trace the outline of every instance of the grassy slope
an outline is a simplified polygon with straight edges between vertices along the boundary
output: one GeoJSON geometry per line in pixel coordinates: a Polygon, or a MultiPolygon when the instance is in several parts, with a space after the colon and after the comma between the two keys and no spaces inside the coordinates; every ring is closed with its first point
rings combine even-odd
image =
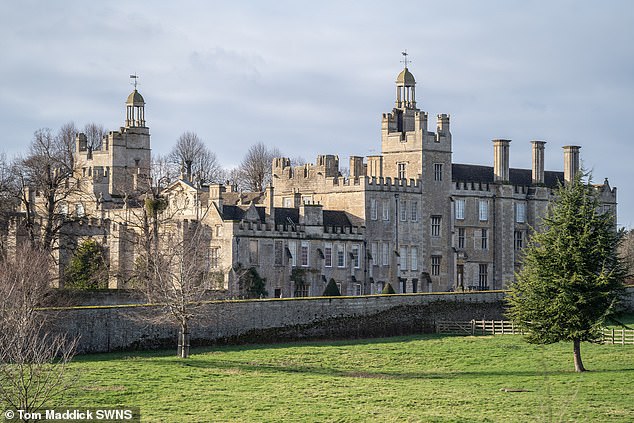
{"type": "Polygon", "coordinates": [[[634,346],[583,345],[582,350],[586,366],[591,372],[579,375],[572,372],[572,345],[537,346],[526,344],[517,336],[477,337],[441,337],[429,335],[372,340],[233,347],[197,350],[189,360],[181,360],[166,353],[111,354],[78,357],[73,366],[82,373],[77,386],[63,402],[79,406],[141,405],[143,421],[489,421],[634,421],[634,404],[626,387],[634,381],[634,346]],[[500,388],[521,388],[530,392],[501,392],[500,388]]]}

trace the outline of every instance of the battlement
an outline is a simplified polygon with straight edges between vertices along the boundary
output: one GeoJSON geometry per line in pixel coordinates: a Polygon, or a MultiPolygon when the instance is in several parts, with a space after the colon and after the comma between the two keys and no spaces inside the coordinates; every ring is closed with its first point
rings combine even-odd
{"type": "MultiPolygon", "coordinates": [[[[273,225],[269,223],[240,221],[237,225],[234,235],[239,236],[285,238],[310,238],[314,236],[314,232],[307,233],[306,229],[308,225],[303,225],[291,223],[273,225]]],[[[323,225],[323,234],[349,235],[354,238],[364,235],[364,227],[360,226],[347,226],[323,225]]]]}
{"type": "Polygon", "coordinates": [[[315,164],[309,163],[297,166],[291,166],[291,162],[289,158],[283,157],[273,159],[272,168],[273,175],[278,178],[293,179],[297,178],[306,179],[318,175],[324,177],[337,177],[339,174],[339,157],[335,155],[318,155],[315,164]]]}

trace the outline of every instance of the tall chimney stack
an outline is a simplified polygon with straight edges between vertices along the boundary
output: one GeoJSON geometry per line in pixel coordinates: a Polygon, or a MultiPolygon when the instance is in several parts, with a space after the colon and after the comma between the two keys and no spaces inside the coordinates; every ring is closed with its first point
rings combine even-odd
{"type": "Polygon", "coordinates": [[[545,179],[544,176],[544,161],[545,141],[531,140],[532,146],[532,184],[544,184],[545,179]]]}
{"type": "Polygon", "coordinates": [[[579,151],[581,147],[569,145],[563,147],[564,151],[564,179],[566,183],[571,183],[574,179],[580,168],[580,156],[579,151]]]}
{"type": "Polygon", "coordinates": [[[493,140],[494,148],[494,182],[509,182],[509,160],[510,140],[498,139],[493,140]]]}

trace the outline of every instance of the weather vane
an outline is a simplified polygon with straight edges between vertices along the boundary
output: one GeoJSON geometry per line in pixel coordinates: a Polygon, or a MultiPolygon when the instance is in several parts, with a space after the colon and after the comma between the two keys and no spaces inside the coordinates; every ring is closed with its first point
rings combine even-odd
{"type": "Polygon", "coordinates": [[[410,63],[412,62],[408,60],[408,56],[407,49],[405,49],[405,50],[401,52],[402,56],[403,56],[403,60],[400,62],[404,63],[405,67],[406,69],[407,67],[409,62],[410,63]]]}
{"type": "Polygon", "coordinates": [[[133,84],[136,91],[139,76],[135,74],[131,74],[130,77],[132,80],[133,78],[133,82],[130,83],[133,84]]]}

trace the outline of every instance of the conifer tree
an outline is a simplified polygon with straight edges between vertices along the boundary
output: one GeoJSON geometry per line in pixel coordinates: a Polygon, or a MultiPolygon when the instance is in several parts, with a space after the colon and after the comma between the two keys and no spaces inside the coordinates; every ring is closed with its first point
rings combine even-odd
{"type": "Polygon", "coordinates": [[[543,222],[543,230],[532,235],[528,247],[524,250],[523,267],[510,287],[508,316],[517,324],[528,330],[527,340],[532,343],[546,344],[564,341],[573,343],[573,355],[576,372],[585,371],[581,357],[580,343],[598,341],[605,321],[615,314],[623,291],[623,281],[626,273],[625,266],[616,252],[624,232],[616,230],[613,213],[601,211],[593,186],[583,181],[581,171],[571,183],[560,186],[543,222]]]}
{"type": "Polygon", "coordinates": [[[382,292],[382,294],[396,294],[395,290],[394,289],[390,283],[387,283],[383,289],[382,292]]]}
{"type": "Polygon", "coordinates": [[[107,288],[107,268],[104,259],[102,247],[93,239],[88,239],[80,244],[68,265],[65,272],[65,286],[70,288],[85,289],[107,288]]]}
{"type": "Polygon", "coordinates": [[[323,296],[341,296],[340,290],[339,289],[334,278],[331,278],[325,288],[323,294],[323,296]]]}

